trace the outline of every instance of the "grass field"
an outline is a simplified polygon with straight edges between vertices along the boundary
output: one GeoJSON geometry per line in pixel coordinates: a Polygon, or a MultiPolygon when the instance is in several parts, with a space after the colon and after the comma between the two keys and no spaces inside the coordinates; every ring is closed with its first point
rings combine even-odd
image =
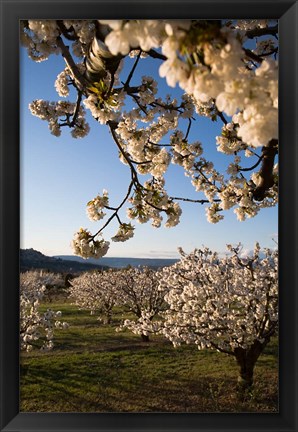
{"type": "Polygon", "coordinates": [[[101,325],[95,316],[86,311],[81,311],[67,302],[58,302],[43,306],[62,311],[62,320],[70,324],[70,329],[55,331],[55,348],[49,352],[33,351],[29,353],[21,353],[20,396],[20,408],[22,412],[273,412],[278,410],[278,352],[277,341],[273,340],[258,360],[255,371],[255,383],[252,392],[240,401],[236,391],[237,375],[238,369],[234,358],[214,351],[198,351],[195,346],[184,346],[175,349],[167,340],[156,336],[148,343],[142,342],[140,337],[126,331],[118,333],[114,331],[121,321],[121,314],[115,315],[112,325],[101,325]]]}

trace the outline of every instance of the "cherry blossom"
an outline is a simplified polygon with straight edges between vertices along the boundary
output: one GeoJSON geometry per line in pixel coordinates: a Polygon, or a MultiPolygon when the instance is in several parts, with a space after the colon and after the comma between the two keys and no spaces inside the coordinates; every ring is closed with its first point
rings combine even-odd
{"type": "Polygon", "coordinates": [[[110,243],[99,239],[107,225],[116,221],[119,228],[111,241],[125,241],[132,237],[134,232],[130,223],[120,218],[120,209],[127,205],[127,217],[141,223],[151,222],[153,227],[160,227],[164,218],[166,227],[176,226],[180,221],[182,213],[179,200],[204,204],[207,220],[211,223],[219,223],[228,211],[233,211],[240,222],[257,215],[263,208],[275,206],[278,201],[278,171],[277,166],[278,144],[278,63],[277,22],[272,20],[102,20],[37,20],[21,21],[21,43],[27,50],[29,57],[39,63],[53,54],[63,55],[65,66],[54,82],[57,93],[63,100],[54,101],[36,100],[29,105],[32,114],[47,122],[51,133],[59,138],[64,128],[70,128],[73,138],[84,138],[91,129],[85,118],[88,111],[96,122],[108,127],[118,152],[120,161],[126,165],[131,174],[126,193],[119,203],[111,203],[99,195],[87,203],[87,217],[104,223],[93,236],[88,230],[78,231],[72,244],[75,252],[85,258],[104,256],[110,243]],[[192,143],[189,132],[195,127],[195,121],[200,115],[222,124],[222,129],[214,143],[218,151],[226,156],[226,168],[218,170],[216,164],[203,156],[206,144],[198,139],[192,143]],[[166,175],[171,164],[179,165],[198,193],[197,199],[173,196],[167,192],[166,175]],[[176,86],[182,91],[181,97],[174,98],[159,89],[157,76],[138,76],[138,64],[149,60],[156,63],[156,73],[167,82],[169,89],[176,86]],[[70,94],[70,87],[78,94],[75,102],[65,100],[70,94]],[[128,61],[132,64],[129,72],[123,73],[123,63],[128,61]]]}
{"type": "Polygon", "coordinates": [[[167,288],[160,289],[159,284],[160,272],[146,267],[136,268],[124,269],[115,273],[116,281],[116,288],[119,304],[134,315],[135,318],[125,319],[122,325],[117,330],[119,331],[126,328],[137,334],[141,335],[143,341],[148,342],[150,334],[155,332],[154,321],[166,306],[164,299],[167,288]]]}
{"type": "Polygon", "coordinates": [[[110,323],[112,318],[112,313],[113,307],[117,304],[118,300],[115,275],[115,271],[111,270],[107,270],[101,272],[97,271],[93,272],[86,272],[75,278],[71,282],[71,286],[69,289],[70,298],[73,299],[75,305],[82,309],[89,310],[92,315],[99,313],[99,319],[106,324],[110,323]]]}
{"type": "Polygon", "coordinates": [[[34,271],[29,271],[20,274],[20,346],[21,350],[31,351],[35,347],[41,346],[40,349],[44,351],[51,350],[54,346],[54,333],[55,329],[68,329],[68,324],[57,319],[62,315],[60,311],[56,312],[50,309],[45,312],[40,312],[40,303],[44,298],[47,287],[46,285],[51,284],[60,283],[61,279],[57,274],[34,271]]]}
{"type": "Polygon", "coordinates": [[[79,255],[84,258],[94,257],[95,258],[99,258],[103,256],[107,253],[109,247],[109,243],[103,239],[95,240],[95,238],[87,229],[82,228],[76,233],[72,242],[72,247],[75,255],[79,255]]]}

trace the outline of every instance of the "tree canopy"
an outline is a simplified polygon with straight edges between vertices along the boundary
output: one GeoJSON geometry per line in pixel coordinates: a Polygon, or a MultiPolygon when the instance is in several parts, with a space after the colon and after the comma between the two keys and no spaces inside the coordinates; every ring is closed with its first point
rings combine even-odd
{"type": "Polygon", "coordinates": [[[70,128],[73,138],[83,138],[91,130],[85,116],[88,109],[95,121],[108,128],[119,153],[119,159],[131,171],[126,193],[119,204],[110,203],[109,194],[106,190],[87,203],[87,214],[91,220],[104,222],[94,234],[82,227],[75,234],[72,244],[74,253],[86,258],[104,256],[109,248],[109,242],[103,238],[104,229],[115,219],[120,226],[111,240],[115,242],[125,242],[134,235],[134,226],[131,221],[142,223],[150,222],[155,227],[160,227],[163,221],[166,228],[178,225],[182,213],[179,201],[189,201],[206,205],[206,215],[209,222],[216,223],[223,219],[225,211],[232,209],[240,221],[253,217],[262,209],[276,205],[278,200],[278,21],[264,20],[181,20],[30,20],[21,22],[21,42],[26,47],[29,57],[36,62],[44,61],[52,54],[62,55],[65,61],[65,69],[56,77],[55,86],[61,101],[34,100],[29,106],[32,114],[48,122],[50,132],[58,138],[63,128],[70,128]],[[227,157],[228,167],[226,171],[217,169],[214,162],[204,157],[203,144],[200,140],[190,141],[190,130],[195,127],[195,120],[201,116],[209,118],[211,122],[221,122],[221,135],[216,136],[216,149],[227,157]],[[171,164],[179,165],[198,193],[198,199],[174,196],[167,193],[165,174],[171,164]],[[178,85],[183,94],[179,99],[170,95],[160,96],[156,76],[138,76],[138,65],[148,57],[158,63],[159,76],[165,79],[169,89],[178,85]],[[135,59],[130,71],[125,77],[122,71],[123,63],[129,58],[135,59]],[[68,100],[70,86],[76,91],[76,101],[68,100]],[[128,221],[122,220],[119,210],[126,206],[128,221]]]}

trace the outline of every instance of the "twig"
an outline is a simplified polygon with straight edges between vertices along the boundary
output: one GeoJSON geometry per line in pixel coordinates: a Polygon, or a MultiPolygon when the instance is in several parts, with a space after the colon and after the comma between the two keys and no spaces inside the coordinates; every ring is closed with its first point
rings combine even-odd
{"type": "Polygon", "coordinates": [[[59,126],[62,127],[66,126],[70,127],[70,128],[75,126],[76,124],[77,117],[79,113],[82,96],[82,93],[79,89],[78,91],[78,95],[75,109],[73,114],[72,121],[70,121],[70,119],[71,115],[67,113],[66,116],[64,123],[59,123],[59,126]]]}
{"type": "MultiPolygon", "coordinates": [[[[118,215],[118,211],[120,210],[127,200],[128,199],[132,189],[133,184],[134,184],[133,180],[132,180],[129,185],[127,193],[125,197],[117,208],[116,207],[114,212],[109,218],[100,230],[99,230],[92,236],[92,240],[93,239],[105,229],[115,217],[117,218],[120,224],[121,224],[121,221],[118,215]]],[[[106,208],[108,208],[107,206],[106,208]]]]}
{"type": "Polygon", "coordinates": [[[228,122],[221,111],[219,111],[216,107],[216,113],[221,120],[222,120],[225,125],[229,124],[228,123],[228,122]]]}
{"type": "Polygon", "coordinates": [[[263,154],[260,158],[259,156],[259,160],[252,166],[248,168],[239,168],[239,171],[243,172],[248,171],[250,171],[256,168],[261,162],[264,157],[264,156],[263,154]]]}
{"type": "Polygon", "coordinates": [[[145,52],[150,56],[150,57],[162,60],[167,60],[167,57],[164,55],[155,51],[156,50],[151,49],[151,50],[145,52]]]}
{"type": "Polygon", "coordinates": [[[245,48],[243,49],[245,53],[248,58],[259,63],[261,63],[263,61],[262,57],[252,52],[251,50],[245,48]]]}
{"type": "MultiPolygon", "coordinates": [[[[198,203],[201,204],[210,203],[210,201],[205,199],[198,200],[186,198],[180,197],[172,197],[171,195],[170,199],[174,200],[178,200],[188,202],[198,203]]],[[[220,199],[214,199],[213,202],[220,202],[220,199]]]]}
{"type": "Polygon", "coordinates": [[[188,119],[189,123],[186,133],[185,138],[184,136],[184,141],[187,141],[188,136],[191,128],[192,122],[192,121],[190,118],[188,119]]]}
{"type": "Polygon", "coordinates": [[[125,83],[124,84],[124,90],[128,87],[134,73],[140,59],[141,55],[141,53],[142,51],[140,50],[137,57],[135,62],[131,70],[125,83]]]}

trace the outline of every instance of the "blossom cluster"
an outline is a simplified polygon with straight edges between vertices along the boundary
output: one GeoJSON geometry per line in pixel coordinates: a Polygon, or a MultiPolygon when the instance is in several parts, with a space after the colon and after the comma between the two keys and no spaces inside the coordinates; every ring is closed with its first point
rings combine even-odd
{"type": "Polygon", "coordinates": [[[66,101],[51,102],[42,100],[35,100],[28,106],[32,114],[37,117],[48,122],[49,129],[54,136],[59,137],[61,134],[61,127],[65,126],[72,127],[71,134],[73,138],[84,138],[88,133],[90,128],[85,118],[85,110],[81,106],[73,123],[70,119],[74,117],[76,105],[77,104],[66,101]],[[62,116],[67,120],[60,122],[58,121],[62,116]]]}
{"type": "Polygon", "coordinates": [[[87,213],[90,220],[92,220],[96,221],[101,219],[104,218],[105,214],[102,209],[106,207],[110,204],[109,203],[108,193],[105,189],[102,196],[98,195],[92,200],[88,202],[87,207],[87,213]]]}
{"type": "Polygon", "coordinates": [[[40,304],[44,297],[48,283],[52,285],[58,282],[60,283],[60,279],[56,274],[50,273],[46,273],[35,271],[29,271],[20,274],[20,346],[22,350],[30,351],[36,346],[41,346],[40,349],[44,351],[51,350],[54,346],[54,329],[68,329],[68,324],[59,320],[62,314],[60,311],[54,311],[48,308],[46,312],[40,312],[40,304]]]}
{"type": "MultiPolygon", "coordinates": [[[[22,44],[27,50],[28,56],[34,61],[39,62],[47,60],[50,55],[59,53],[59,49],[57,45],[57,38],[61,36],[61,27],[56,20],[29,20],[20,22],[21,30],[21,40],[22,44]]],[[[82,57],[87,54],[89,46],[95,34],[95,25],[93,22],[84,20],[63,20],[63,29],[65,34],[69,37],[74,40],[71,47],[73,54],[77,57],[82,57]]]]}
{"type": "Polygon", "coordinates": [[[52,20],[39,20],[37,21],[31,20],[27,22],[21,21],[20,23],[21,29],[21,33],[20,31],[22,45],[27,49],[28,56],[33,60],[37,62],[40,62],[48,59],[49,55],[54,53],[58,53],[57,45],[56,44],[56,40],[59,35],[59,30],[56,21],[52,20]]]}
{"type": "Polygon", "coordinates": [[[111,239],[112,241],[117,242],[123,242],[133,237],[134,233],[134,226],[131,225],[133,224],[127,223],[121,223],[117,232],[111,239]]]}
{"type": "Polygon", "coordinates": [[[103,239],[97,240],[92,235],[89,230],[83,228],[79,228],[81,229],[77,232],[75,234],[71,244],[74,254],[86,258],[92,257],[95,258],[99,258],[103,256],[107,253],[109,247],[109,243],[103,239]]]}
{"type": "Polygon", "coordinates": [[[161,40],[161,34],[163,30],[163,23],[157,20],[99,20],[101,24],[109,25],[112,29],[105,39],[105,42],[111,53],[114,55],[120,54],[125,55],[129,54],[131,48],[136,48],[140,47],[145,52],[153,48],[158,48],[161,40]]]}
{"type": "Polygon", "coordinates": [[[163,219],[161,213],[165,213],[167,217],[165,227],[172,227],[177,225],[182,212],[178,203],[172,201],[167,194],[163,187],[164,185],[164,178],[153,181],[148,181],[144,183],[144,187],[136,189],[134,194],[128,201],[133,205],[127,209],[127,216],[131,219],[135,219],[142,224],[151,220],[152,227],[159,228],[163,219]]]}
{"type": "Polygon", "coordinates": [[[95,89],[95,93],[93,92],[85,99],[83,103],[87,109],[89,109],[93,117],[101,124],[105,124],[109,121],[114,121],[118,119],[120,114],[121,109],[124,103],[125,92],[121,91],[119,93],[115,92],[107,98],[103,98],[95,89]]]}

